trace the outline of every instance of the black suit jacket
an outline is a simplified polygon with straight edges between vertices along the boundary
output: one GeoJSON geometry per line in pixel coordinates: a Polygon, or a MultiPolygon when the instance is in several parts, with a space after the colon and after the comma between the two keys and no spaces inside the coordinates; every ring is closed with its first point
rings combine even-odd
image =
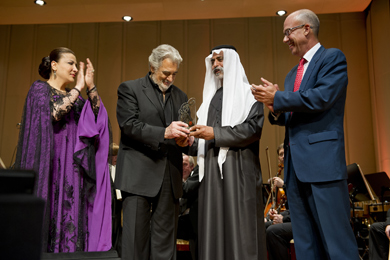
{"type": "MultiPolygon", "coordinates": [[[[115,187],[123,191],[130,193],[144,196],[153,197],[157,195],[161,187],[166,167],[169,167],[174,195],[176,199],[182,197],[182,148],[177,146],[174,139],[168,140],[164,139],[165,128],[172,122],[165,122],[164,111],[149,79],[149,74],[144,77],[134,80],[121,83],[118,89],[117,118],[121,132],[120,148],[118,153],[115,183],[115,187]]],[[[181,105],[188,100],[185,93],[172,84],[170,91],[171,95],[167,98],[172,99],[172,117],[174,121],[178,121],[178,112],[181,105]]]]}

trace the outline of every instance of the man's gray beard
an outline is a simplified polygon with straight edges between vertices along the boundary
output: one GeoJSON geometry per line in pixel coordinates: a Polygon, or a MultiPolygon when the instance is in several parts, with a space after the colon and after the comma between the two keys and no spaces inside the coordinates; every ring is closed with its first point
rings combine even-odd
{"type": "Polygon", "coordinates": [[[166,87],[161,80],[159,83],[155,77],[155,74],[152,74],[152,78],[153,82],[157,84],[160,90],[164,93],[168,90],[171,85],[167,87],[166,87]]]}
{"type": "Polygon", "coordinates": [[[217,67],[213,69],[213,73],[217,79],[222,80],[224,75],[224,68],[222,67],[217,67]],[[217,75],[215,74],[215,70],[219,69],[217,70],[219,70],[219,74],[217,75]]]}

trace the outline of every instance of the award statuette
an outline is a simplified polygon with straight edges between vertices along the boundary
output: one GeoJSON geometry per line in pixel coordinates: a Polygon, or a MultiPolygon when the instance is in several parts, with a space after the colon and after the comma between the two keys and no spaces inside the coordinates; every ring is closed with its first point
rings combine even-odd
{"type": "Polygon", "coordinates": [[[196,105],[195,98],[192,97],[186,102],[182,104],[178,112],[179,112],[179,116],[178,120],[188,124],[189,128],[195,125],[196,125],[196,105]]]}

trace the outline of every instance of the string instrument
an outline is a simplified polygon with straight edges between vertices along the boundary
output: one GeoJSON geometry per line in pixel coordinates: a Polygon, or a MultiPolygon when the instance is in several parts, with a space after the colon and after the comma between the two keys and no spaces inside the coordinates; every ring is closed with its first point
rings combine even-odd
{"type": "MultiPolygon", "coordinates": [[[[272,179],[271,182],[271,191],[268,197],[265,208],[264,213],[264,217],[267,218],[269,217],[269,212],[272,207],[273,210],[275,206],[274,202],[273,185],[272,179]]],[[[269,156],[269,150],[267,146],[266,151],[266,155],[268,166],[269,177],[271,180],[271,168],[269,156]]]]}
{"type": "MultiPolygon", "coordinates": [[[[276,210],[278,213],[282,212],[286,210],[285,204],[287,200],[287,198],[283,188],[278,188],[275,192],[274,189],[274,183],[272,178],[271,177],[271,168],[270,164],[268,146],[266,149],[266,154],[268,163],[269,171],[269,175],[271,182],[271,191],[267,200],[267,203],[264,212],[264,217],[268,219],[269,217],[269,211],[272,209],[276,210]]],[[[278,170],[275,177],[279,177],[284,167],[283,163],[279,163],[278,166],[278,170]]]]}
{"type": "MultiPolygon", "coordinates": [[[[287,197],[283,188],[278,188],[276,191],[276,210],[278,213],[282,212],[286,210],[285,204],[287,201],[287,197]]],[[[276,175],[276,177],[280,177],[281,173],[281,172],[284,168],[284,164],[280,163],[278,165],[278,171],[276,175]]]]}

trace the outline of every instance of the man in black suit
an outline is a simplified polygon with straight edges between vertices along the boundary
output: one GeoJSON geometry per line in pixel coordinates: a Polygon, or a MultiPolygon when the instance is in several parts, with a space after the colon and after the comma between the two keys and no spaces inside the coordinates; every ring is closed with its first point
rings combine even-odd
{"type": "Polygon", "coordinates": [[[117,163],[115,186],[122,191],[123,203],[123,216],[122,259],[146,260],[151,259],[176,259],[176,238],[177,220],[179,213],[179,199],[182,195],[182,155],[183,149],[175,143],[175,138],[186,138],[189,133],[188,125],[182,122],[178,122],[178,111],[181,105],[188,100],[186,94],[173,84],[176,75],[182,59],[178,51],[170,45],[163,44],[155,48],[149,58],[150,71],[145,77],[130,81],[123,82],[118,89],[117,117],[121,132],[120,146],[117,163]]]}

